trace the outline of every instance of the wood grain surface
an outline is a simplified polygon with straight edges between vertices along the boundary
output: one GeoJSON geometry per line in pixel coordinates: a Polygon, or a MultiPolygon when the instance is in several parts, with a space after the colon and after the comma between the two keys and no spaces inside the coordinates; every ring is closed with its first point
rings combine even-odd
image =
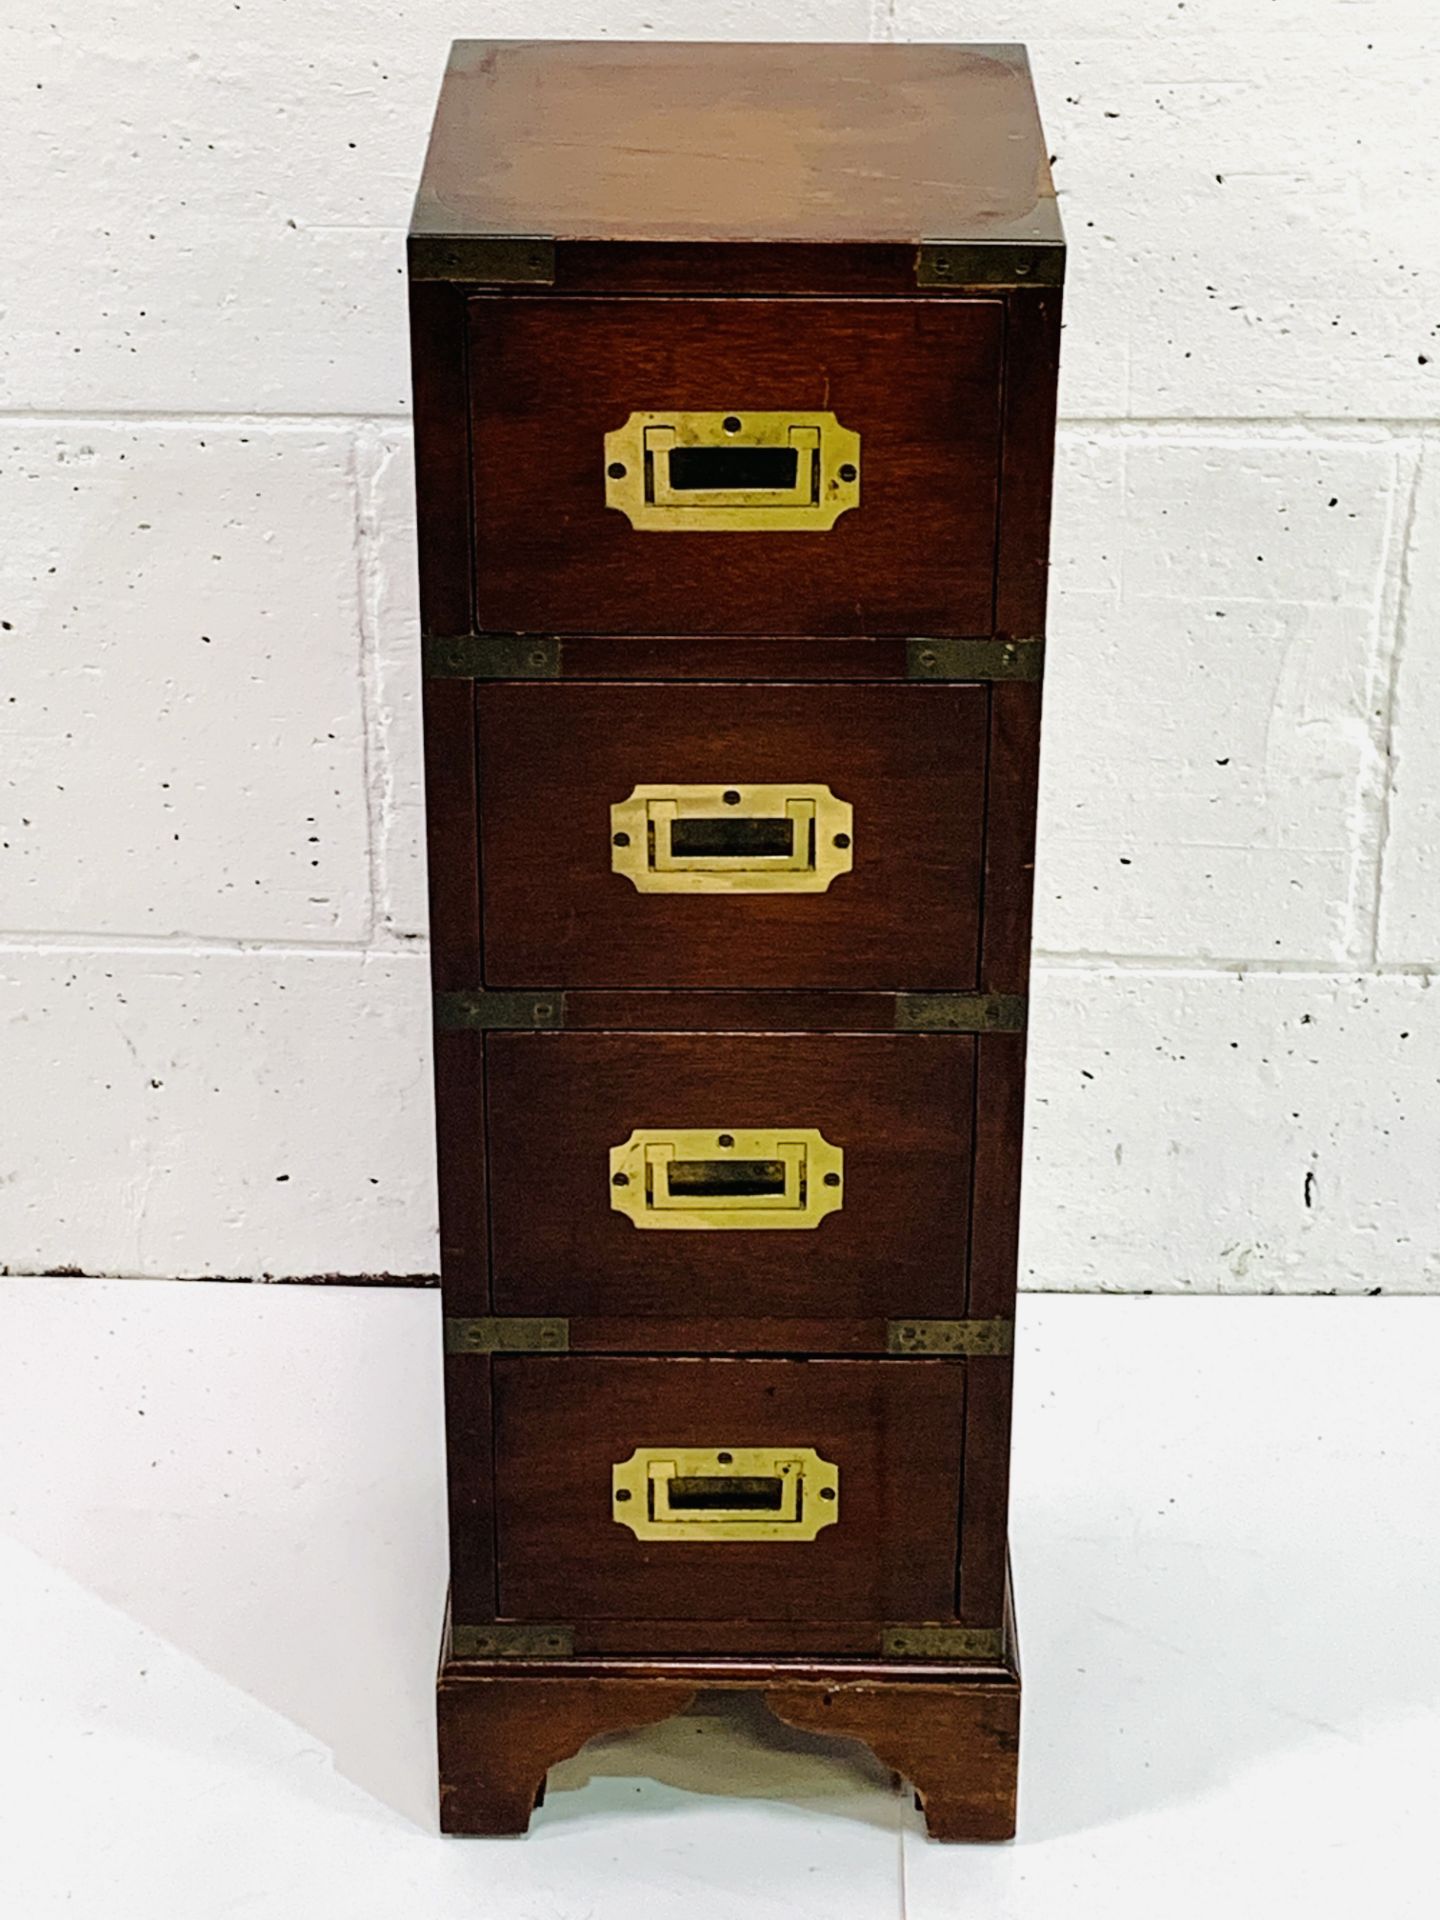
{"type": "MultiPolygon", "coordinates": [[[[829,1621],[954,1619],[966,1361],[679,1359],[503,1356],[494,1362],[499,1615],[511,1619],[829,1621]],[[728,1541],[709,1545],[640,1540],[611,1516],[611,1468],[640,1446],[811,1447],[839,1467],[838,1521],[809,1541],[728,1541]]],[[[827,1631],[817,1625],[809,1643],[824,1651],[827,1631]]],[[[699,1625],[691,1651],[708,1651],[699,1625]]]]}
{"type": "Polygon", "coordinates": [[[706,44],[461,41],[452,51],[416,208],[413,232],[542,235],[565,240],[869,243],[1057,237],[1053,191],[1024,50],[1018,46],[706,44]]]}
{"type": "Polygon", "coordinates": [[[992,629],[1004,308],[1000,301],[601,299],[506,295],[471,301],[471,428],[475,506],[476,618],[481,630],[554,633],[981,634],[992,629]],[[638,530],[605,499],[604,436],[638,410],[830,410],[861,439],[861,501],[827,532],[658,532],[638,530]]]}
{"type": "Polygon", "coordinates": [[[975,1042],[968,1036],[495,1033],[486,1040],[492,1273],[494,1311],[505,1314],[654,1314],[962,1316],[965,1306],[975,1042]],[[644,1231],[611,1205],[608,1155],[638,1127],[815,1128],[844,1152],[844,1205],[810,1230],[644,1231]]]}
{"type": "Polygon", "coordinates": [[[484,973],[487,986],[964,989],[976,985],[985,804],[987,692],[975,686],[578,685],[542,683],[482,686],[477,702],[484,885],[484,973]],[[854,808],[852,866],[823,893],[642,893],[611,865],[610,809],[641,784],[736,784],[821,783],[854,808]]]}
{"type": "Polygon", "coordinates": [[[572,1347],[564,1356],[453,1354],[445,1368],[455,1618],[572,1626],[576,1654],[558,1662],[444,1660],[439,1697],[443,1827],[450,1832],[522,1832],[552,1763],[597,1733],[680,1711],[699,1685],[755,1686],[788,1724],[861,1739],[912,1782],[938,1838],[998,1839],[1013,1833],[1019,1691],[1012,1627],[1003,1658],[976,1669],[883,1658],[885,1622],[995,1626],[1005,1606],[1011,1359],[881,1358],[891,1318],[1011,1319],[1016,1301],[1025,1035],[897,1032],[897,994],[1028,991],[1041,713],[1039,683],[919,684],[916,640],[1044,636],[1061,291],[1049,285],[1061,235],[1024,52],[1014,47],[641,45],[460,42],[451,61],[413,224],[412,324],[422,627],[429,637],[544,635],[548,681],[429,680],[424,698],[433,985],[442,993],[535,989],[563,996],[563,1031],[437,1031],[435,1076],[445,1312],[565,1317],[572,1347]],[[603,437],[634,411],[830,410],[862,439],[860,504],[826,533],[645,533],[605,505],[603,437]],[[609,808],[639,784],[764,784],[824,783],[855,808],[853,870],[816,895],[643,895],[610,869],[609,808]],[[642,1232],[611,1206],[608,1152],[639,1127],[817,1127],[845,1152],[844,1206],[810,1232],[642,1232]],[[610,1468],[638,1445],[811,1445],[841,1466],[840,1520],[810,1543],[643,1543],[611,1517],[610,1468]],[[466,236],[533,235],[550,285],[504,287],[463,280],[466,236]],[[978,243],[946,290],[919,286],[921,242],[978,243]]]}

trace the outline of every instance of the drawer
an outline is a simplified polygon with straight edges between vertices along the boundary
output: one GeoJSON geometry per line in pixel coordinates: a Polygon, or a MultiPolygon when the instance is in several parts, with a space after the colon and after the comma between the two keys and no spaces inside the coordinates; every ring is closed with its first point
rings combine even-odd
{"type": "Polygon", "coordinates": [[[972,635],[993,627],[1004,303],[991,299],[742,299],[600,298],[509,295],[471,299],[469,344],[476,623],[479,631],[635,634],[972,635]]]}
{"type": "Polygon", "coordinates": [[[496,1565],[499,1614],[518,1621],[948,1621],[955,1618],[966,1385],[965,1362],[504,1357],[494,1367],[496,1565]]]}
{"type": "Polygon", "coordinates": [[[888,990],[965,989],[977,984],[985,808],[987,693],[979,686],[541,683],[488,684],[477,689],[484,977],[489,987],[810,987],[888,990]]]}
{"type": "Polygon", "coordinates": [[[965,1309],[976,1046],[967,1035],[511,1032],[486,1036],[485,1060],[492,1300],[497,1314],[753,1318],[959,1316],[965,1309]]]}

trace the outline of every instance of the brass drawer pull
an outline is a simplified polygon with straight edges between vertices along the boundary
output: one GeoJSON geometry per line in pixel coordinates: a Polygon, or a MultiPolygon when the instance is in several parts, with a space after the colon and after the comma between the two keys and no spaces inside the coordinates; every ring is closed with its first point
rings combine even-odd
{"type": "Polygon", "coordinates": [[[609,1150],[611,1207],[627,1216],[637,1228],[661,1230],[762,1230],[812,1228],[843,1205],[843,1150],[827,1142],[816,1128],[726,1131],[655,1128],[634,1130],[627,1141],[609,1150]]]}
{"type": "Polygon", "coordinates": [[[687,1541],[698,1544],[742,1540],[810,1540],[839,1518],[839,1468],[805,1447],[693,1449],[637,1446],[630,1458],[612,1468],[612,1514],[617,1523],[632,1529],[638,1539],[687,1541]]]}
{"type": "Polygon", "coordinates": [[[823,892],[853,865],[853,808],[821,783],[732,785],[637,785],[627,799],[610,807],[612,870],[630,880],[639,892],[710,893],[823,892]]]}
{"type": "Polygon", "coordinates": [[[653,531],[822,531],[830,529],[842,513],[859,505],[860,435],[841,427],[832,411],[743,412],[639,411],[604,438],[605,505],[623,513],[635,529],[653,531]]]}

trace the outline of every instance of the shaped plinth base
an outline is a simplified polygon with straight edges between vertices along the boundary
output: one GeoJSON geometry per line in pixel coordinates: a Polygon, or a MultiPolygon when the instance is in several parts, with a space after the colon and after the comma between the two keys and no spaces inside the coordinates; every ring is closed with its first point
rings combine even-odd
{"type": "Polygon", "coordinates": [[[1005,1659],[990,1666],[898,1661],[566,1657],[540,1660],[444,1658],[439,1676],[438,1709],[442,1830],[449,1834],[494,1835],[523,1833],[543,1793],[547,1771],[598,1734],[657,1723],[687,1709],[700,1689],[758,1690],[777,1719],[813,1733],[857,1739],[912,1784],[932,1838],[945,1841],[1001,1841],[1014,1835],[1018,1761],[1020,1683],[1011,1624],[1005,1659]]]}

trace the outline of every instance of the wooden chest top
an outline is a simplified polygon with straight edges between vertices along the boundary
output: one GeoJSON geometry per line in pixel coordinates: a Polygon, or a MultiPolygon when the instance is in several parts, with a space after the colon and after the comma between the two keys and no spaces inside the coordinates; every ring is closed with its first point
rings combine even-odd
{"type": "Polygon", "coordinates": [[[464,41],[455,43],[445,77],[410,232],[441,242],[484,236],[531,236],[558,242],[826,244],[1021,243],[1056,247],[1062,236],[1024,49],[1018,46],[573,43],[464,41]]]}

